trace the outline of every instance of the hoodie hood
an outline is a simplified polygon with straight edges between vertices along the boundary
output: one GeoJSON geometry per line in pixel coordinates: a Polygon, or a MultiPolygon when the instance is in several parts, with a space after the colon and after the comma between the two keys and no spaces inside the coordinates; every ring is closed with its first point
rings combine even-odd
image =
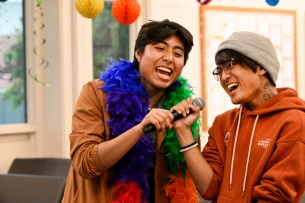
{"type": "Polygon", "coordinates": [[[278,111],[293,109],[297,109],[305,112],[305,102],[299,98],[297,93],[294,89],[288,88],[277,88],[278,94],[274,96],[267,101],[262,104],[257,108],[255,110],[251,111],[243,105],[243,113],[244,113],[248,115],[262,115],[278,111]]]}

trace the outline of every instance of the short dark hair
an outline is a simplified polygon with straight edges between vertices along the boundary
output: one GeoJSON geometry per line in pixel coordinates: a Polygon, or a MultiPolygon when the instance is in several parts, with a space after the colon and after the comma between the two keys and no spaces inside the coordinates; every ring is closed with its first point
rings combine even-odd
{"type": "MultiPolygon", "coordinates": [[[[145,52],[144,51],[144,49],[147,44],[154,44],[160,42],[165,39],[173,35],[176,35],[182,42],[184,46],[184,65],[185,65],[188,58],[190,52],[194,44],[193,43],[193,37],[191,33],[185,28],[179,24],[174,22],[172,22],[167,19],[166,20],[160,21],[152,21],[152,20],[147,23],[143,24],[136,40],[134,51],[135,53],[137,50],[141,53],[145,52]]],[[[133,64],[136,69],[139,70],[139,63],[136,58],[134,52],[134,57],[133,64]]]]}
{"type": "Polygon", "coordinates": [[[256,72],[256,65],[258,65],[256,62],[249,58],[233,50],[227,49],[225,49],[218,53],[215,57],[215,63],[218,65],[222,65],[228,61],[233,58],[239,64],[248,66],[253,72],[256,72]]]}
{"type": "MultiPolygon", "coordinates": [[[[255,73],[257,71],[256,67],[257,65],[263,68],[262,66],[253,60],[243,55],[236,51],[229,49],[225,49],[221,51],[215,56],[215,63],[218,65],[222,65],[228,61],[233,58],[238,64],[247,66],[248,67],[255,73]]],[[[269,81],[275,86],[275,85],[272,81],[267,71],[265,74],[269,81]]]]}

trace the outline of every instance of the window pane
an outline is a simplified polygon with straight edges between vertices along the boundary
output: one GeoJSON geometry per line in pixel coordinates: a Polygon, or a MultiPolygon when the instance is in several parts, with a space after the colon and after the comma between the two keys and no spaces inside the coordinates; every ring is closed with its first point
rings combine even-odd
{"type": "Polygon", "coordinates": [[[99,78],[102,71],[103,72],[109,63],[109,57],[110,57],[118,61],[121,58],[128,60],[129,58],[129,27],[120,24],[113,18],[111,10],[112,2],[105,2],[104,8],[101,14],[97,17],[93,19],[93,54],[94,78],[99,78]]]}
{"type": "Polygon", "coordinates": [[[0,124],[5,124],[24,123],[26,122],[25,83],[25,60],[23,14],[23,0],[13,0],[0,3],[0,124]]]}

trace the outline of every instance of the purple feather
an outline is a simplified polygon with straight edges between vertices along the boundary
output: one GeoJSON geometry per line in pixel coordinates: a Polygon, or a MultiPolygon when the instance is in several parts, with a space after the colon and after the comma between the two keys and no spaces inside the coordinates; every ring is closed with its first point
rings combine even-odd
{"type": "MultiPolygon", "coordinates": [[[[108,68],[108,70],[101,75],[100,80],[105,80],[105,85],[100,89],[107,92],[106,103],[106,108],[111,118],[111,119],[105,122],[109,127],[113,136],[115,137],[120,135],[142,121],[148,111],[148,100],[149,96],[146,92],[143,85],[140,82],[140,76],[137,70],[133,67],[131,63],[123,60],[119,63],[113,60],[112,61],[113,65],[108,68]]],[[[144,135],[126,155],[110,169],[115,173],[109,182],[109,186],[117,182],[123,182],[127,183],[133,181],[137,183],[143,192],[143,202],[145,202],[148,196],[148,189],[149,187],[147,181],[146,170],[154,166],[150,158],[155,152],[154,147],[154,143],[148,135],[144,135]]]]}

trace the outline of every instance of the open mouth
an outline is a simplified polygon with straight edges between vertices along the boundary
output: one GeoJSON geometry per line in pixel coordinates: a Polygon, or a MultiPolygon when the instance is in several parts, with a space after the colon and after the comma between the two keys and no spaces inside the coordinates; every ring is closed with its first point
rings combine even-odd
{"type": "Polygon", "coordinates": [[[232,92],[237,89],[238,85],[238,83],[232,83],[227,86],[227,87],[230,92],[232,92]]]}
{"type": "Polygon", "coordinates": [[[167,68],[162,67],[158,67],[157,69],[156,67],[156,72],[159,74],[163,76],[165,76],[169,78],[171,76],[172,72],[173,71],[167,68]]]}

